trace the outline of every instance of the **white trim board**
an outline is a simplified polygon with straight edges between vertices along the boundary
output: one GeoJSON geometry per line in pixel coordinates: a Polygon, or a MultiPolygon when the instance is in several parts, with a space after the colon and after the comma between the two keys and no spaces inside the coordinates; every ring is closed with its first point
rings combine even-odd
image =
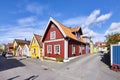
{"type": "Polygon", "coordinates": [[[63,38],[59,39],[56,39],[52,40],[44,41],[44,43],[52,42],[63,41],[65,39],[63,38]]]}

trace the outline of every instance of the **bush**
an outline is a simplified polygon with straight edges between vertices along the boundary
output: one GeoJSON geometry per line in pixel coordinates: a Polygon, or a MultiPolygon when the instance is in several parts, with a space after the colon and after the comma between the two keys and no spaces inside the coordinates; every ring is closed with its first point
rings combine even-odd
{"type": "Polygon", "coordinates": [[[56,58],[56,61],[59,62],[63,62],[63,59],[61,58],[56,58]]]}

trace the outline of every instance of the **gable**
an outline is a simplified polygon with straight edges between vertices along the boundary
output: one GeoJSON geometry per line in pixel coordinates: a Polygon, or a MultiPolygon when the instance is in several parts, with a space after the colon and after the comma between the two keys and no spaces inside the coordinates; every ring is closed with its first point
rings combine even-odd
{"type": "Polygon", "coordinates": [[[32,40],[30,44],[30,46],[34,44],[37,44],[37,40],[35,39],[35,35],[34,37],[33,35],[32,40]]]}
{"type": "Polygon", "coordinates": [[[28,46],[25,44],[23,48],[25,50],[29,50],[28,46]]]}
{"type": "Polygon", "coordinates": [[[33,37],[32,42],[34,44],[38,43],[36,42],[38,41],[34,38],[36,37],[33,37]]]}
{"type": "Polygon", "coordinates": [[[14,49],[15,47],[19,45],[17,43],[14,39],[13,44],[14,49]]]}
{"type": "Polygon", "coordinates": [[[30,44],[30,46],[32,46],[37,45],[40,49],[42,47],[42,43],[41,38],[42,36],[35,34],[34,34],[32,38],[32,40],[30,44]]]}
{"type": "MultiPolygon", "coordinates": [[[[49,30],[51,29],[51,26],[50,26],[53,22],[54,26],[55,24],[57,28],[62,35],[63,38],[68,38],[72,39],[76,41],[85,43],[82,39],[82,41],[76,37],[76,36],[73,32],[72,34],[72,30],[68,27],[65,26],[52,18],[50,18],[47,25],[43,36],[42,41],[43,42],[46,40],[50,40],[50,34],[49,30]]],[[[81,35],[82,33],[82,32],[81,28],[74,28],[73,31],[77,31],[76,30],[78,31],[78,29],[81,35]]],[[[60,36],[59,34],[58,36],[60,36]]],[[[57,36],[56,35],[56,37],[57,37],[57,36]]]]}
{"type": "Polygon", "coordinates": [[[66,35],[60,26],[57,21],[56,21],[52,18],[50,17],[49,21],[48,22],[44,33],[42,38],[42,42],[45,40],[47,32],[48,31],[51,24],[51,21],[55,26],[56,24],[56,26],[59,30],[63,36],[64,37],[66,37],[66,35]]]}
{"type": "Polygon", "coordinates": [[[51,21],[49,25],[48,26],[48,27],[44,36],[44,40],[47,41],[45,40],[50,40],[50,33],[54,31],[55,31],[55,38],[58,39],[65,37],[64,36],[60,30],[57,25],[56,25],[51,21]]]}
{"type": "Polygon", "coordinates": [[[18,51],[22,49],[20,45],[19,45],[16,51],[18,51]]]}

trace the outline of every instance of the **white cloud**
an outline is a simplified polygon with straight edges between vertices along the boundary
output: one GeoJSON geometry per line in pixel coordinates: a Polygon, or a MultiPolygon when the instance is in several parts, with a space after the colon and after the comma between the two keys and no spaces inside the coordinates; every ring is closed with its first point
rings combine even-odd
{"type": "Polygon", "coordinates": [[[94,10],[88,17],[84,23],[83,22],[82,27],[88,27],[93,24],[98,25],[103,23],[103,21],[108,20],[112,15],[112,13],[108,13],[106,14],[100,15],[100,10],[94,10]]]}
{"type": "Polygon", "coordinates": [[[80,16],[72,18],[70,18],[66,20],[63,21],[63,25],[64,24],[68,26],[77,26],[75,25],[80,26],[81,24],[81,28],[82,27],[85,28],[83,27],[88,27],[93,24],[99,26],[101,26],[103,23],[103,21],[107,20],[111,17],[112,13],[109,13],[101,15],[99,14],[101,13],[100,10],[95,10],[88,16],[80,16]]]}
{"type": "Polygon", "coordinates": [[[114,33],[120,33],[120,22],[114,22],[110,25],[109,29],[105,32],[105,36],[106,35],[114,33]]]}
{"type": "Polygon", "coordinates": [[[26,6],[26,10],[32,13],[38,14],[42,14],[45,8],[45,6],[40,5],[36,3],[31,3],[33,4],[29,4],[26,6]]]}
{"type": "Polygon", "coordinates": [[[88,36],[91,37],[91,38],[94,43],[100,41],[105,41],[105,39],[104,34],[100,34],[96,32],[95,32],[87,27],[85,27],[84,29],[83,27],[83,32],[84,36],[88,36]]]}
{"type": "Polygon", "coordinates": [[[87,27],[95,22],[97,17],[100,13],[100,10],[94,10],[88,17],[84,23],[83,22],[82,27],[87,27]]]}
{"type": "Polygon", "coordinates": [[[38,35],[43,35],[44,29],[38,28],[32,28],[28,27],[30,28],[26,27],[16,26],[17,27],[13,27],[6,29],[6,30],[4,34],[4,36],[0,36],[0,43],[5,43],[12,42],[15,38],[20,39],[25,39],[25,38],[29,40],[31,40],[33,33],[40,34],[38,35]]]}
{"type": "Polygon", "coordinates": [[[87,36],[94,37],[98,36],[99,34],[95,32],[87,27],[85,28],[83,28],[83,34],[87,36]]]}
{"type": "Polygon", "coordinates": [[[13,25],[9,26],[11,25],[7,26],[0,26],[1,27],[0,32],[0,43],[6,43],[11,42],[16,38],[21,39],[25,39],[26,38],[30,40],[33,34],[33,33],[41,35],[43,35],[45,26],[47,22],[47,21],[42,20],[44,21],[42,21],[32,17],[29,17],[20,19],[17,20],[18,24],[17,26],[15,25],[13,25]],[[3,35],[4,32],[4,37],[3,35]]]}
{"type": "Polygon", "coordinates": [[[110,18],[112,14],[111,13],[107,13],[109,14],[105,14],[100,16],[96,19],[96,22],[99,22],[104,21],[110,18]]]}
{"type": "Polygon", "coordinates": [[[74,17],[76,18],[71,18],[63,21],[63,24],[69,26],[76,26],[77,25],[78,26],[82,24],[86,19],[88,17],[74,17]]]}
{"type": "Polygon", "coordinates": [[[105,41],[105,39],[104,34],[100,34],[97,36],[92,38],[92,39],[94,43],[97,42],[101,42],[105,41]]]}
{"type": "Polygon", "coordinates": [[[17,20],[18,25],[22,27],[39,27],[43,28],[47,22],[47,21],[42,20],[42,21],[38,19],[34,16],[32,16],[30,17],[22,18],[17,20]]]}
{"type": "Polygon", "coordinates": [[[26,18],[22,18],[17,20],[18,24],[22,25],[25,24],[30,24],[35,22],[36,20],[36,18],[34,17],[28,17],[26,18]]]}
{"type": "Polygon", "coordinates": [[[98,40],[103,41],[105,40],[103,39],[105,39],[103,34],[95,32],[94,30],[91,30],[91,28],[96,28],[93,26],[101,27],[105,22],[104,21],[108,20],[112,15],[112,13],[102,14],[101,16],[101,11],[99,10],[95,10],[88,16],[81,17],[81,16],[75,18],[71,18],[63,21],[63,25],[64,24],[68,26],[77,26],[75,25],[80,26],[80,24],[83,30],[83,34],[89,36],[93,37],[94,39],[94,41],[100,41],[98,40]]]}

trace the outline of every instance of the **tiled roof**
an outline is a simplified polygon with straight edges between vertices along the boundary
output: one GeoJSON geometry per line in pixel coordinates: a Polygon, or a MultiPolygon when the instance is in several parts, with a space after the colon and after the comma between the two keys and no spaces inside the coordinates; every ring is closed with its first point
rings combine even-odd
{"type": "Polygon", "coordinates": [[[72,32],[77,32],[78,31],[80,27],[78,25],[77,27],[71,28],[70,27],[71,31],[72,32]]]}
{"type": "Polygon", "coordinates": [[[13,47],[13,44],[12,43],[8,43],[7,46],[9,47],[13,47]]]}
{"type": "Polygon", "coordinates": [[[30,41],[18,39],[15,39],[16,43],[21,44],[28,44],[29,46],[30,42],[30,41]]]}
{"type": "Polygon", "coordinates": [[[34,34],[35,37],[37,41],[41,48],[42,46],[42,39],[41,41],[42,38],[43,37],[37,34],[34,34]]]}
{"type": "Polygon", "coordinates": [[[72,32],[77,31],[79,30],[77,29],[81,27],[69,28],[67,27],[60,23],[61,22],[56,21],[60,26],[66,35],[66,36],[70,38],[78,41],[81,42],[85,43],[84,39],[82,38],[78,39],[72,32]]]}
{"type": "Polygon", "coordinates": [[[23,46],[25,45],[20,45],[21,48],[25,47],[23,46]]]}

